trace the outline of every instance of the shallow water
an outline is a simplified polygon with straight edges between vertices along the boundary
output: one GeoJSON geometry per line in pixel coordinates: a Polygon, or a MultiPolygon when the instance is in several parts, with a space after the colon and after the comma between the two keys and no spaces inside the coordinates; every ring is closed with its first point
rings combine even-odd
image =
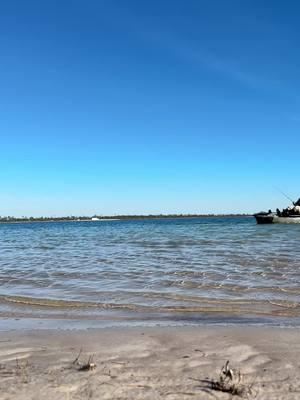
{"type": "Polygon", "coordinates": [[[22,318],[42,317],[46,318],[125,319],[129,321],[144,319],[179,321],[190,319],[196,320],[200,315],[229,316],[244,317],[254,316],[258,318],[279,317],[296,321],[300,315],[300,249],[299,244],[300,226],[280,225],[256,225],[254,218],[245,217],[241,218],[200,218],[120,221],[75,222],[0,224],[0,316],[22,318]]]}

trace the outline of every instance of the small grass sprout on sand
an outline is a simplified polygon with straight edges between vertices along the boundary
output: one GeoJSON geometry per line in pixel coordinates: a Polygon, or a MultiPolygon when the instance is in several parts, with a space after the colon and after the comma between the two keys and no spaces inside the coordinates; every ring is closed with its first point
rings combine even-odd
{"type": "Polygon", "coordinates": [[[22,382],[25,383],[29,383],[30,379],[29,378],[29,363],[27,359],[25,362],[20,362],[17,357],[16,360],[16,365],[15,372],[16,376],[20,377],[22,382]]]}
{"type": "Polygon", "coordinates": [[[89,356],[88,361],[85,363],[81,363],[79,360],[80,357],[82,352],[82,349],[80,349],[80,351],[78,355],[75,359],[72,364],[73,364],[77,366],[78,371],[90,371],[95,369],[97,365],[93,362],[93,359],[94,355],[89,356]]]}
{"type": "Polygon", "coordinates": [[[229,367],[229,362],[228,360],[222,368],[219,377],[219,379],[215,381],[211,381],[211,389],[218,391],[229,393],[233,395],[242,396],[250,393],[250,386],[249,388],[242,384],[242,376],[239,370],[238,371],[234,370],[229,367]]]}

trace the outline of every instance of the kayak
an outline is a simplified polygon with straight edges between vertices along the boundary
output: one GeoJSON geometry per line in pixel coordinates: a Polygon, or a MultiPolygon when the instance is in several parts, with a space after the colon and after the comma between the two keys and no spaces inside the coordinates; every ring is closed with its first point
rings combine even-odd
{"type": "Polygon", "coordinates": [[[273,213],[266,213],[262,212],[260,213],[254,214],[254,216],[258,224],[265,224],[276,223],[291,224],[300,223],[300,215],[291,215],[284,217],[286,216],[278,216],[277,214],[273,213]]]}

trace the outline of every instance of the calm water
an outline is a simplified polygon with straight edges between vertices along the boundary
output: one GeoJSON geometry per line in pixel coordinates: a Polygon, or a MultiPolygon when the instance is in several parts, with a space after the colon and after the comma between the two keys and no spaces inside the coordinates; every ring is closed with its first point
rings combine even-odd
{"type": "Polygon", "coordinates": [[[299,244],[300,226],[276,225],[257,226],[253,218],[195,218],[162,220],[8,224],[0,224],[0,317],[31,318],[42,317],[46,318],[123,319],[135,321],[144,318],[161,319],[166,318],[170,321],[182,321],[203,316],[273,318],[284,317],[291,321],[300,317],[300,248],[299,244]]]}

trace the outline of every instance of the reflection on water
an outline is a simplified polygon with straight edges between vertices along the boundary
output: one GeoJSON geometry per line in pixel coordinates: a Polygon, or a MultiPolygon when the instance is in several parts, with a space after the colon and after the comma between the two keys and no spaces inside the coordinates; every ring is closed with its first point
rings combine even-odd
{"type": "Polygon", "coordinates": [[[0,313],[31,314],[45,312],[49,314],[64,310],[68,314],[76,312],[82,315],[98,315],[110,309],[152,313],[198,313],[207,311],[233,314],[238,313],[249,314],[299,316],[300,292],[299,288],[300,272],[300,226],[275,225],[257,226],[253,218],[204,218],[134,221],[117,221],[11,224],[0,224],[0,313]]]}

